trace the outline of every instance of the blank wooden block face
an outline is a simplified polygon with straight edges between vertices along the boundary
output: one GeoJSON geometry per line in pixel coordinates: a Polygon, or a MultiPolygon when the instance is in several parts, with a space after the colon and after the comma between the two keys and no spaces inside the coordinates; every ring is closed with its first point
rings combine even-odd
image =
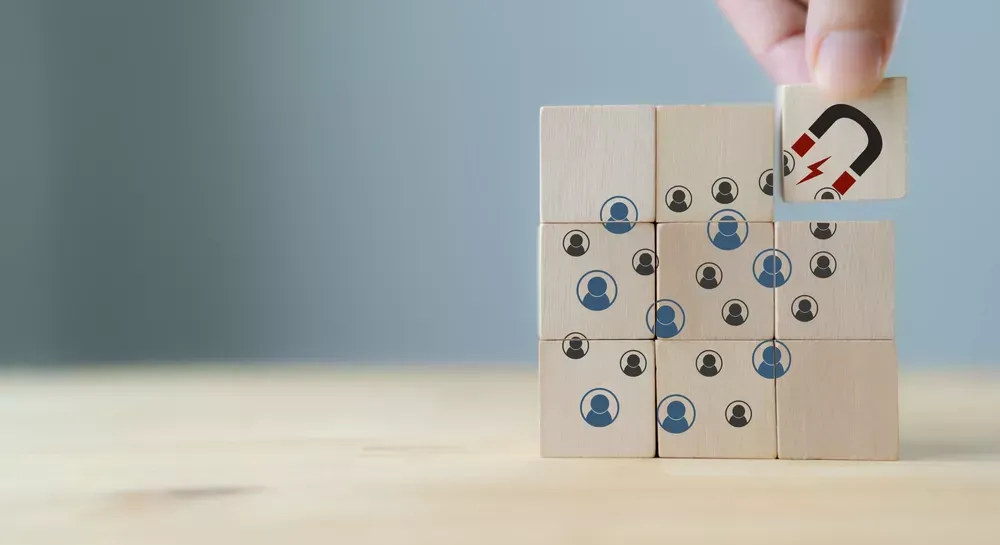
{"type": "Polygon", "coordinates": [[[580,333],[591,339],[651,339],[653,335],[646,325],[646,313],[654,301],[656,260],[653,224],[638,224],[627,233],[617,234],[610,232],[601,224],[542,224],[540,230],[539,335],[542,340],[561,340],[571,333],[580,333]]]}
{"type": "Polygon", "coordinates": [[[887,78],[871,96],[853,102],[841,103],[829,101],[813,84],[782,87],[780,93],[783,159],[785,171],[782,190],[784,200],[793,202],[819,200],[863,200],[901,198],[906,194],[907,82],[905,78],[887,78]]]}
{"type": "Polygon", "coordinates": [[[582,341],[574,339],[565,341],[543,341],[539,343],[539,363],[541,456],[546,457],[655,457],[655,431],[654,406],[655,382],[654,347],[652,341],[582,341]]]}
{"type": "MultiPolygon", "coordinates": [[[[761,274],[764,258],[771,255],[773,246],[773,224],[740,222],[727,219],[719,222],[657,224],[657,253],[661,263],[657,273],[657,304],[648,319],[658,338],[670,338],[678,340],[748,340],[772,338],[774,333],[773,281],[761,274]]],[[[724,212],[720,218],[731,218],[735,215],[724,212]]]]}
{"type": "Polygon", "coordinates": [[[773,373],[754,363],[762,361],[765,349],[772,346],[772,341],[666,341],[656,340],[656,378],[658,453],[660,457],[727,458],[776,458],[776,426],[773,373]]]}
{"type": "Polygon", "coordinates": [[[541,218],[542,223],[584,223],[610,221],[629,223],[655,221],[655,115],[653,106],[565,106],[542,108],[540,116],[541,218]]]}
{"type": "Polygon", "coordinates": [[[773,220],[774,186],[777,180],[772,171],[774,162],[774,113],[771,104],[756,105],[684,106],[662,106],[657,108],[657,222],[704,222],[720,209],[731,208],[740,211],[748,221],[768,222],[773,220]]]}
{"type": "Polygon", "coordinates": [[[781,267],[775,292],[775,336],[780,339],[864,340],[894,339],[894,229],[891,221],[863,222],[776,222],[775,227],[776,249],[774,262],[781,267]]]}
{"type": "Polygon", "coordinates": [[[893,341],[785,341],[788,367],[784,375],[776,380],[776,392],[779,459],[799,459],[894,460],[898,459],[898,370],[896,349],[893,341]]]}

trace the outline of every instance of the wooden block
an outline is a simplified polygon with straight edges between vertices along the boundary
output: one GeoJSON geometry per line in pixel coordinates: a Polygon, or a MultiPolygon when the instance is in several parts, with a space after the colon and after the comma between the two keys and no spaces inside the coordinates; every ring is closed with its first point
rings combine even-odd
{"type": "Polygon", "coordinates": [[[784,201],[898,199],[905,196],[907,173],[907,80],[903,78],[888,78],[867,98],[845,103],[832,102],[812,84],[785,86],[780,89],[781,126],[784,168],[783,197],[784,201]]]}
{"type": "Polygon", "coordinates": [[[540,113],[541,219],[542,223],[589,223],[611,221],[618,223],[653,222],[655,218],[655,115],[653,106],[563,106],[542,108],[540,113]]]}
{"type": "Polygon", "coordinates": [[[855,222],[779,222],[775,224],[776,251],[775,258],[783,263],[784,272],[775,291],[775,336],[780,339],[855,340],[894,339],[894,230],[892,221],[860,221],[855,222]]]}
{"type": "MultiPolygon", "coordinates": [[[[763,259],[773,252],[773,223],[750,223],[728,220],[719,222],[657,224],[657,253],[661,262],[657,275],[657,305],[648,313],[647,324],[658,338],[672,338],[678,340],[750,340],[772,338],[774,333],[774,305],[772,284],[762,277],[757,280],[757,271],[761,270],[763,259]]],[[[724,211],[714,219],[740,217],[735,213],[724,211]]]]}
{"type": "Polygon", "coordinates": [[[657,106],[657,222],[693,222],[706,221],[719,209],[730,208],[740,211],[747,220],[753,222],[768,222],[773,220],[775,178],[772,171],[774,162],[774,110],[771,104],[754,105],[682,106],[657,106]]]}
{"type": "Polygon", "coordinates": [[[656,377],[658,453],[660,457],[707,458],[776,458],[776,424],[773,375],[763,369],[759,374],[754,359],[760,360],[764,349],[772,347],[772,341],[692,341],[656,340],[656,377]]]}
{"type": "Polygon", "coordinates": [[[782,348],[787,354],[784,359],[788,364],[784,375],[776,379],[776,392],[779,459],[897,460],[899,451],[898,430],[898,372],[896,348],[894,341],[784,341],[782,348]]]}
{"type": "Polygon", "coordinates": [[[655,253],[653,224],[636,224],[628,233],[618,234],[610,232],[601,224],[544,224],[540,226],[539,338],[545,340],[561,340],[571,333],[580,333],[591,339],[651,339],[653,335],[646,325],[646,314],[655,299],[655,270],[658,263],[655,253]]]}
{"type": "Polygon", "coordinates": [[[654,350],[653,341],[592,341],[568,339],[564,341],[541,341],[539,346],[540,436],[541,456],[546,457],[655,457],[655,423],[654,414],[655,378],[654,350]]]}

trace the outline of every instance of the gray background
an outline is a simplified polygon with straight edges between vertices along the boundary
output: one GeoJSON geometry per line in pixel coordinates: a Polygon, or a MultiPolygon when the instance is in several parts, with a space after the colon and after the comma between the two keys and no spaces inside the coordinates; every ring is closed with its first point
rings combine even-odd
{"type": "MultiPolygon", "coordinates": [[[[271,1],[4,0],[0,5],[0,362],[211,359],[377,361],[534,361],[536,350],[536,233],[538,218],[538,108],[547,104],[712,103],[772,100],[774,89],[710,1],[438,0],[271,1]]],[[[997,362],[999,312],[995,278],[1000,267],[995,230],[997,120],[996,31],[1000,2],[911,2],[889,73],[910,77],[910,195],[903,201],[836,205],[777,205],[777,219],[895,219],[897,223],[897,336],[904,365],[997,362]]]]}

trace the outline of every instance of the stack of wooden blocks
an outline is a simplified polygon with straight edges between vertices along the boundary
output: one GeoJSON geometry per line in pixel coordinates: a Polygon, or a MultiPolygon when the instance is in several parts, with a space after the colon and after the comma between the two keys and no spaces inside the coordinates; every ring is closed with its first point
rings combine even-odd
{"type": "Polygon", "coordinates": [[[871,96],[850,103],[832,102],[813,86],[786,86],[779,92],[781,154],[774,151],[775,118],[772,104],[700,106],[566,106],[542,108],[540,119],[539,362],[541,455],[548,457],[640,457],[894,460],[898,458],[897,360],[894,336],[894,231],[891,221],[774,222],[774,187],[790,202],[903,198],[906,191],[906,79],[890,77],[871,96]]]}

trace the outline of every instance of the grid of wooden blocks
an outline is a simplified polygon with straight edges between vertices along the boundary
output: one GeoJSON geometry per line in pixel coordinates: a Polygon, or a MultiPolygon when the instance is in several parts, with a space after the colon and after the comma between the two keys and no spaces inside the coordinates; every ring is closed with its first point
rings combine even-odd
{"type": "Polygon", "coordinates": [[[894,230],[891,221],[774,221],[775,186],[787,202],[903,198],[906,190],[906,79],[890,77],[869,97],[852,103],[832,103],[811,85],[782,87],[778,99],[782,150],[774,151],[775,118],[772,104],[685,106],[565,106],[541,108],[540,121],[539,340],[540,446],[543,457],[626,457],[898,460],[897,360],[894,335],[894,230]]]}

